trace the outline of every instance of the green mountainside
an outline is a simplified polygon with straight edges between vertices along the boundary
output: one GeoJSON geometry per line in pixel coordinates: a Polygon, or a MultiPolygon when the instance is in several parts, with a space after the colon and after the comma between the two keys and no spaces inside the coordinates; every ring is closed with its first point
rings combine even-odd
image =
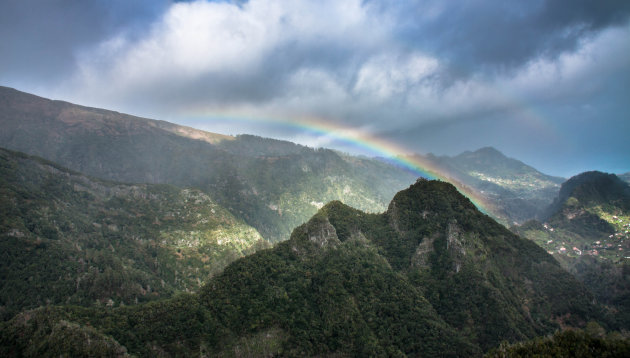
{"type": "Polygon", "coordinates": [[[557,194],[564,179],[544,174],[518,160],[507,157],[497,150],[490,147],[485,147],[473,152],[467,151],[453,157],[428,154],[422,158],[438,167],[446,176],[475,190],[495,207],[493,214],[497,219],[508,226],[535,218],[540,215],[542,209],[550,205],[557,194]]]}
{"type": "Polygon", "coordinates": [[[589,293],[548,254],[532,242],[518,237],[479,211],[449,183],[421,180],[395,196],[384,214],[368,214],[336,201],[326,205],[306,223],[296,228],[289,240],[235,261],[214,277],[196,294],[183,294],[171,299],[124,307],[81,308],[72,306],[46,307],[24,312],[0,325],[0,354],[4,356],[59,355],[70,351],[76,356],[93,354],[96,350],[103,356],[117,356],[128,353],[139,356],[425,356],[476,356],[506,340],[511,342],[551,333],[559,327],[582,326],[599,315],[589,293]]]}
{"type": "Polygon", "coordinates": [[[237,258],[269,245],[256,230],[230,214],[205,193],[192,189],[180,189],[169,185],[127,184],[99,180],[66,169],[47,161],[16,152],[0,149],[0,314],[4,320],[25,309],[50,304],[106,305],[115,306],[171,296],[175,291],[195,291],[208,279],[237,258]]]}
{"type": "Polygon", "coordinates": [[[630,186],[613,174],[597,172],[586,172],[572,178],[563,184],[558,196],[547,212],[547,217],[544,223],[531,221],[513,229],[519,234],[532,240],[549,252],[592,291],[600,302],[609,306],[610,313],[621,328],[628,329],[630,323],[630,186]]]}
{"type": "Polygon", "coordinates": [[[53,101],[0,86],[0,146],[45,158],[69,168],[95,177],[123,182],[172,184],[177,186],[198,188],[209,195],[234,215],[254,227],[270,242],[285,240],[294,227],[304,222],[328,201],[339,200],[366,211],[376,212],[383,211],[395,193],[412,183],[416,178],[412,174],[380,161],[346,156],[330,150],[309,148],[287,142],[251,136],[223,136],[165,122],[141,118],[105,110],[85,107],[59,101],[53,101]]]}

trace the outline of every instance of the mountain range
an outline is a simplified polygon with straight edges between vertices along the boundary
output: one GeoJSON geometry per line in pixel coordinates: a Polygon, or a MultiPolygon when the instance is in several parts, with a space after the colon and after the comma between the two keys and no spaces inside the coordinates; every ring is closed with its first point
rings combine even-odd
{"type": "Polygon", "coordinates": [[[355,356],[359,355],[436,356],[475,356],[505,340],[516,341],[551,332],[562,326],[579,326],[599,315],[589,293],[548,254],[532,242],[518,237],[479,211],[451,185],[443,182],[421,180],[394,197],[386,212],[379,214],[364,213],[337,201],[326,204],[310,221],[294,229],[291,239],[233,262],[220,274],[209,280],[197,294],[184,294],[171,299],[123,307],[80,308],[71,306],[48,307],[24,312],[2,325],[0,342],[5,356],[56,354],[63,351],[84,354],[92,349],[114,355],[127,353],[140,356],[172,355],[251,356],[285,355],[290,356],[355,356]],[[88,336],[90,343],[77,346],[76,341],[85,341],[88,336]]]}
{"type": "MultiPolygon", "coordinates": [[[[162,121],[152,120],[105,110],[80,106],[60,101],[53,101],[0,86],[0,146],[44,158],[85,174],[104,179],[123,182],[172,184],[181,187],[195,187],[210,195],[234,215],[254,227],[270,242],[285,241],[293,228],[306,220],[328,201],[338,200],[360,209],[372,212],[382,212],[395,193],[415,181],[415,175],[406,170],[379,160],[348,155],[325,149],[314,149],[287,142],[249,135],[227,136],[203,131],[162,121]]],[[[474,152],[466,152],[454,157],[427,155],[422,158],[439,169],[447,177],[472,189],[493,204],[491,215],[507,226],[538,217],[540,208],[551,204],[563,179],[546,175],[519,161],[505,156],[494,148],[483,148],[474,152]]]]}
{"type": "MultiPolygon", "coordinates": [[[[251,135],[225,136],[174,124],[46,99],[0,86],[0,231],[2,259],[0,266],[0,356],[478,356],[494,348],[504,352],[539,348],[538,343],[508,346],[500,342],[517,342],[566,328],[598,327],[567,339],[589,345],[618,344],[598,341],[600,324],[608,329],[627,330],[630,324],[630,267],[626,262],[630,241],[630,188],[621,176],[590,171],[567,180],[547,175],[490,147],[453,156],[416,155],[446,178],[469,189],[492,205],[483,213],[451,183],[417,179],[413,173],[381,159],[363,157],[251,135]]],[[[561,346],[568,336],[560,334],[544,342],[561,346]]]]}

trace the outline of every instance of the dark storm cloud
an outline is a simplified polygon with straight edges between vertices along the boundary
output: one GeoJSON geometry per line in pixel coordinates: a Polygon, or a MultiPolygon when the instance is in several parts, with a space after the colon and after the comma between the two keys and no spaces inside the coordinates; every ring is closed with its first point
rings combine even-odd
{"type": "Polygon", "coordinates": [[[455,74],[467,74],[477,71],[497,71],[516,68],[533,59],[541,57],[552,58],[566,51],[573,51],[579,46],[582,39],[610,26],[622,25],[628,20],[630,13],[630,2],[623,0],[542,0],[524,1],[518,0],[496,1],[475,0],[471,1],[439,1],[430,0],[396,4],[400,36],[414,46],[433,53],[449,61],[455,74]]]}

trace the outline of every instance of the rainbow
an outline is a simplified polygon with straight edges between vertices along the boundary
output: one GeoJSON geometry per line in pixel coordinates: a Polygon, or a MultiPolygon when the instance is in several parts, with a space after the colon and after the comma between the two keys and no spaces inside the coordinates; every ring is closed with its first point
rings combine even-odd
{"type": "Polygon", "coordinates": [[[200,122],[222,121],[263,124],[273,124],[303,131],[316,136],[323,136],[344,142],[364,152],[370,153],[375,156],[384,157],[392,163],[408,170],[418,176],[431,180],[438,180],[450,182],[482,212],[488,214],[492,212],[492,205],[479,193],[443,173],[441,169],[433,163],[396,144],[374,136],[367,132],[356,128],[345,127],[317,117],[293,116],[289,119],[276,116],[271,118],[259,117],[254,117],[232,113],[206,113],[200,114],[187,115],[186,123],[182,123],[193,127],[200,122]]]}

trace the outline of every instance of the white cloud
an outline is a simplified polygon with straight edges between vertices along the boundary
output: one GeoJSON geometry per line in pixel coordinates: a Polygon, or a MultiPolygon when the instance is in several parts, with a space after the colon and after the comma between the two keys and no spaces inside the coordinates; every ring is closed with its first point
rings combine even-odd
{"type": "MultiPolygon", "coordinates": [[[[366,7],[359,1],[309,1],[253,0],[240,7],[233,4],[200,1],[174,4],[152,27],[147,36],[137,41],[131,41],[120,36],[107,40],[91,51],[83,53],[79,65],[80,69],[70,86],[80,88],[80,94],[86,91],[116,97],[121,100],[138,90],[150,90],[157,86],[183,86],[194,85],[201,78],[226,77],[231,75],[242,78],[250,77],[258,80],[265,77],[265,71],[280,71],[268,62],[272,60],[287,61],[288,71],[301,71],[300,61],[307,62],[311,60],[308,56],[327,57],[326,50],[337,51],[339,47],[347,46],[351,53],[366,47],[375,42],[380,43],[379,25],[375,27],[366,7]],[[295,59],[295,55],[303,56],[303,60],[295,59]],[[102,93],[106,87],[111,90],[102,93]]],[[[260,83],[251,83],[258,86],[265,85],[260,83]]],[[[269,74],[277,77],[284,74],[269,74]]]]}
{"type": "Polygon", "coordinates": [[[277,37],[277,30],[273,25],[281,15],[271,7],[263,9],[255,8],[260,13],[256,14],[226,3],[210,3],[200,2],[174,4],[158,23],[154,24],[147,37],[135,42],[119,38],[106,41],[91,53],[84,54],[77,80],[80,86],[84,80],[89,90],[99,90],[98,81],[113,84],[117,89],[114,93],[149,88],[154,85],[166,85],[190,80],[198,76],[220,71],[246,71],[263,58],[277,37]],[[95,62],[92,58],[101,59],[95,62]]]}

